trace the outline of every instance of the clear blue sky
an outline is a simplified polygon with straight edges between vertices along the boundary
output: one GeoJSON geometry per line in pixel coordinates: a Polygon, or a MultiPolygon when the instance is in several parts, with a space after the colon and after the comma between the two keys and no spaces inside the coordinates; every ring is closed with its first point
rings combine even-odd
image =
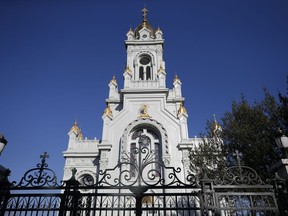
{"type": "Polygon", "coordinates": [[[156,29],[159,25],[165,35],[165,55],[167,78],[167,85],[171,88],[174,75],[178,74],[183,83],[182,92],[186,100],[185,105],[189,114],[189,136],[193,137],[204,131],[207,119],[211,119],[214,112],[220,119],[225,111],[230,110],[232,100],[239,100],[242,92],[250,102],[263,98],[263,86],[267,87],[274,96],[279,92],[285,93],[288,70],[288,0],[267,1],[263,0],[215,0],[141,1],[136,0],[80,1],[42,0],[28,1],[0,0],[0,7],[0,127],[0,132],[4,133],[9,143],[0,158],[0,164],[12,170],[11,180],[18,180],[25,171],[38,163],[40,154],[46,150],[50,155],[49,164],[61,180],[64,163],[62,152],[67,149],[68,133],[76,117],[85,137],[101,139],[102,129],[102,113],[105,107],[105,100],[108,96],[108,84],[114,73],[121,89],[123,85],[123,73],[126,57],[124,42],[129,27],[135,28],[142,20],[141,10],[145,4],[149,11],[148,20],[156,29]]]}

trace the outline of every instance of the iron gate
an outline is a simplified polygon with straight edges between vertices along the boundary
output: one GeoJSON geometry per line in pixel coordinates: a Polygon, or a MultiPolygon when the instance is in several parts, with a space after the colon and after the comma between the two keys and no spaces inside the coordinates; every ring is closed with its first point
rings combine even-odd
{"type": "MultiPolygon", "coordinates": [[[[212,180],[205,175],[200,181],[191,173],[182,181],[180,168],[166,167],[163,163],[153,160],[153,153],[145,148],[135,150],[135,154],[141,154],[141,165],[127,155],[113,168],[99,173],[98,181],[92,184],[88,176],[81,183],[75,179],[76,169],[72,169],[72,176],[69,180],[59,183],[54,172],[47,166],[45,154],[41,162],[33,169],[27,171],[18,183],[14,182],[10,183],[7,177],[1,181],[0,193],[0,215],[69,215],[73,216],[110,215],[154,215],[184,216],[205,215],[232,215],[285,215],[284,210],[279,212],[277,201],[280,193],[275,184],[263,182],[254,170],[248,167],[240,166],[231,167],[219,173],[218,177],[212,180]],[[137,171],[136,175],[131,176],[130,171],[131,166],[137,171]]],[[[9,170],[5,175],[8,176],[9,170]]]]}

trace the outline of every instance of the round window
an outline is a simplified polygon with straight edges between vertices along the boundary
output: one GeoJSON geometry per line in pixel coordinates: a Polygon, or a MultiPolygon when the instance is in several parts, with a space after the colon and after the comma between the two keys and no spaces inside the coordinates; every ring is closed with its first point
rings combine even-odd
{"type": "Polygon", "coordinates": [[[92,176],[89,174],[85,174],[81,176],[79,181],[80,183],[80,185],[85,186],[89,186],[94,184],[94,180],[92,176]]]}
{"type": "Polygon", "coordinates": [[[140,59],[140,63],[143,65],[146,65],[150,63],[150,59],[147,57],[143,57],[140,59]]]}
{"type": "Polygon", "coordinates": [[[150,141],[149,137],[145,136],[140,136],[139,140],[139,144],[143,147],[148,147],[146,146],[150,145],[151,141],[150,141]]]}

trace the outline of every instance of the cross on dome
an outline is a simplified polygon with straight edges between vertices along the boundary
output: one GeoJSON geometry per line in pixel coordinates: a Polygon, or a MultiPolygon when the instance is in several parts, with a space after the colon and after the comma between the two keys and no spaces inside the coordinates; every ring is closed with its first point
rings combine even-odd
{"type": "Polygon", "coordinates": [[[147,17],[148,9],[147,11],[146,7],[144,7],[141,12],[143,12],[143,21],[147,21],[147,17]]]}

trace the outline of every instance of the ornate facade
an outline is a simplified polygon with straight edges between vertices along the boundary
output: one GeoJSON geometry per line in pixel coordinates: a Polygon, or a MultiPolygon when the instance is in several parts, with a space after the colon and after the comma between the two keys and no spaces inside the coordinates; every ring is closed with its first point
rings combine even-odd
{"type": "MultiPolygon", "coordinates": [[[[103,123],[102,140],[92,140],[84,139],[76,121],[69,132],[69,141],[67,150],[63,154],[66,160],[64,171],[64,180],[70,178],[71,174],[71,169],[75,167],[78,171],[76,177],[80,180],[86,175],[90,175],[95,182],[100,169],[101,170],[114,167],[119,162],[124,155],[128,155],[133,159],[133,149],[145,147],[154,153],[154,159],[168,166],[176,167],[180,167],[183,172],[181,174],[183,178],[188,174],[189,166],[189,150],[201,141],[197,138],[189,138],[188,131],[188,114],[184,106],[185,99],[182,96],[181,88],[182,84],[178,76],[175,76],[172,89],[166,88],[166,77],[169,73],[166,74],[166,68],[163,56],[163,49],[164,43],[163,34],[160,28],[155,29],[148,23],[147,16],[148,9],[144,8],[142,22],[136,27],[134,31],[130,28],[126,35],[127,39],[125,41],[127,54],[126,67],[123,72],[124,82],[124,87],[119,92],[117,82],[114,75],[109,84],[109,96],[106,100],[107,106],[102,115],[103,123]]],[[[131,169],[129,174],[133,176],[135,170],[131,169]]],[[[157,167],[150,168],[157,170],[157,167]]]]}

